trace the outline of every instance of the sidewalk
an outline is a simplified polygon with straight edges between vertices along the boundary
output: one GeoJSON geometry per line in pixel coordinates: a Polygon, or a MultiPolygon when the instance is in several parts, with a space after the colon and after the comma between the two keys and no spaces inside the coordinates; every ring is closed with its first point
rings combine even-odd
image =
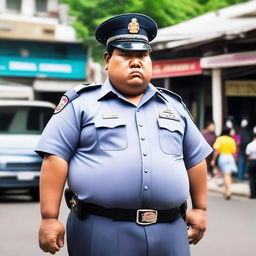
{"type": "MultiPolygon", "coordinates": [[[[232,194],[246,197],[249,197],[250,193],[249,187],[248,180],[243,181],[239,181],[233,178],[233,182],[231,188],[232,194]]],[[[223,193],[224,189],[223,184],[223,178],[219,177],[217,178],[208,179],[208,190],[211,191],[222,193],[223,193]]]]}

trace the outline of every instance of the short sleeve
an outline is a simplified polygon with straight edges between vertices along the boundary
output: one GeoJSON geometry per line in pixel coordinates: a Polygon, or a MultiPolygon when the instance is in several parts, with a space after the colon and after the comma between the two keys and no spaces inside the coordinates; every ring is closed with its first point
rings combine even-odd
{"type": "Polygon", "coordinates": [[[183,148],[184,160],[186,168],[188,169],[194,166],[199,163],[203,160],[212,152],[212,148],[211,147],[207,142],[197,127],[187,111],[185,111],[185,120],[186,124],[183,142],[183,148]]]}
{"type": "Polygon", "coordinates": [[[250,142],[246,147],[245,152],[248,157],[252,152],[251,153],[250,142]]]}
{"type": "Polygon", "coordinates": [[[67,161],[72,157],[76,149],[79,140],[80,132],[80,125],[78,121],[78,118],[75,113],[72,103],[69,103],[65,108],[58,113],[53,115],[46,126],[41,136],[38,144],[34,152],[38,153],[42,158],[47,153],[56,155],[62,158],[67,161]]]}
{"type": "Polygon", "coordinates": [[[220,149],[220,138],[217,138],[213,145],[213,148],[216,149],[220,149]]]}

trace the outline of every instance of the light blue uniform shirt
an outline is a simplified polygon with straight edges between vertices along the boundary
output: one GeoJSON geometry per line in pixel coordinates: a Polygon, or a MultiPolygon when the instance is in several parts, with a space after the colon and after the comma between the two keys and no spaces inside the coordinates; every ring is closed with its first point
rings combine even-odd
{"type": "Polygon", "coordinates": [[[56,155],[69,162],[68,183],[71,189],[77,194],[79,199],[106,207],[133,208],[169,209],[182,204],[189,197],[189,184],[187,170],[202,161],[212,150],[205,140],[192,120],[180,98],[170,91],[157,89],[150,83],[138,105],[134,105],[116,90],[107,79],[103,85],[88,86],[77,93],[73,90],[67,92],[66,95],[69,99],[69,103],[58,113],[54,115],[46,126],[36,150],[41,155],[47,153],[56,155]]]}

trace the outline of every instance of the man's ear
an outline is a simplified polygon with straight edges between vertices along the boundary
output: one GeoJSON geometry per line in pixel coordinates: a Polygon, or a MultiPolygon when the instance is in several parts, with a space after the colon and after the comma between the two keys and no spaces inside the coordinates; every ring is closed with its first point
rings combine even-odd
{"type": "Polygon", "coordinates": [[[108,70],[108,64],[111,57],[111,55],[107,52],[104,53],[105,66],[105,70],[108,70]]]}

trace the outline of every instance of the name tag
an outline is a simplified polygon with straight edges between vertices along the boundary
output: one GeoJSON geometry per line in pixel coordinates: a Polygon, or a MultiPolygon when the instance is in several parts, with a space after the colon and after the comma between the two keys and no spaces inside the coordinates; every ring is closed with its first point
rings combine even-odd
{"type": "Polygon", "coordinates": [[[103,114],[102,117],[104,119],[118,119],[119,117],[117,114],[113,113],[105,113],[107,114],[103,114]]]}
{"type": "Polygon", "coordinates": [[[171,114],[169,113],[164,112],[159,114],[159,118],[162,118],[176,121],[180,122],[180,119],[176,117],[172,112],[171,114]]]}

